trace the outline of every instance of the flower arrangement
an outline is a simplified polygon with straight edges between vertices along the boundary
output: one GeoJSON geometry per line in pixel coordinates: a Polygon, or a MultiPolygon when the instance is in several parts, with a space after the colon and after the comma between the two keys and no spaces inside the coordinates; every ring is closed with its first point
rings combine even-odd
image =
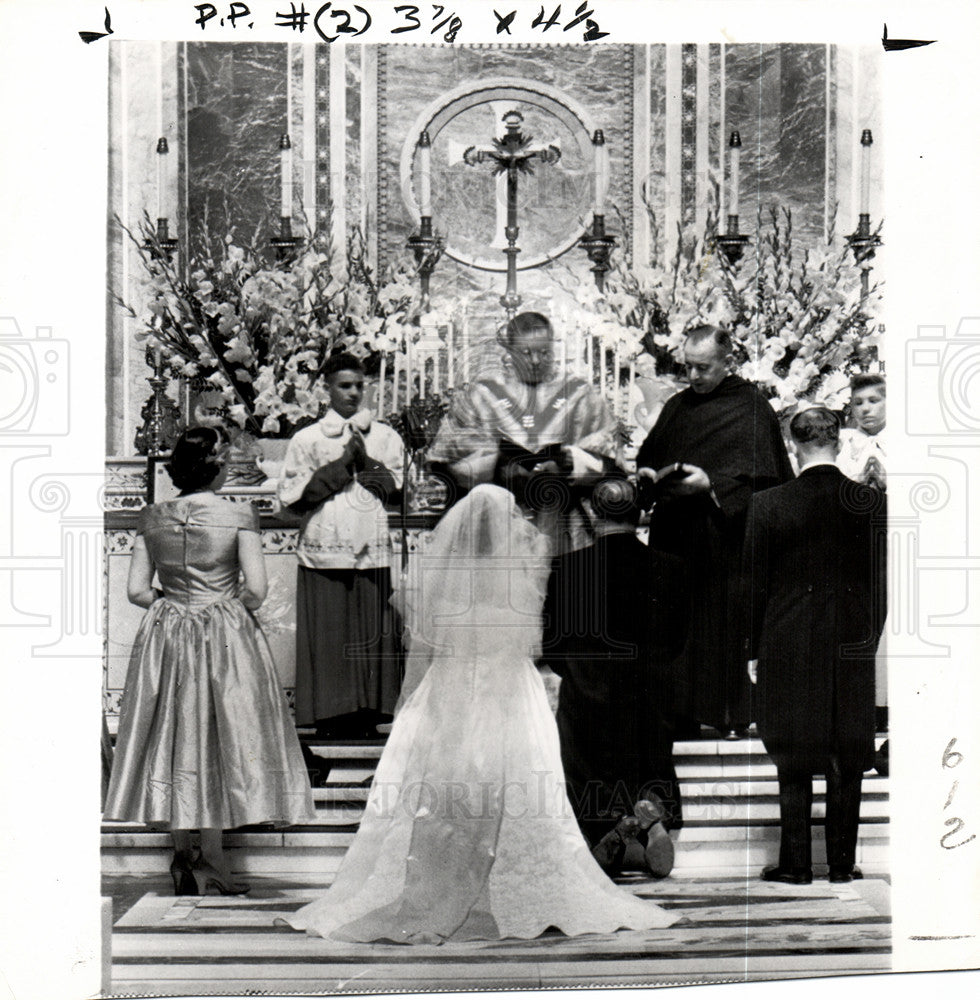
{"type": "Polygon", "coordinates": [[[823,402],[836,408],[843,404],[850,375],[868,362],[881,336],[870,321],[880,299],[879,284],[871,287],[867,296],[862,296],[860,268],[846,242],[834,236],[826,245],[800,252],[794,244],[791,211],[772,207],[765,222],[760,211],[755,244],[733,265],[715,242],[716,220],[711,216],[701,237],[690,228],[681,229],[671,261],[632,267],[618,254],[603,296],[584,286],[576,294],[582,308],[597,315],[590,327],[607,347],[622,346],[625,357],[651,356],[658,376],[679,379],[683,372],[681,353],[686,331],[701,322],[724,326],[732,332],[738,373],[761,388],[779,414],[790,414],[803,401],[823,402]]]}
{"type": "Polygon", "coordinates": [[[157,245],[149,218],[145,218],[138,235],[126,230],[138,250],[148,278],[148,305],[143,317],[117,295],[117,302],[144,325],[137,337],[155,351],[172,374],[193,380],[198,387],[216,390],[229,420],[252,435],[283,437],[318,418],[329,404],[321,373],[330,354],[342,349],[362,358],[371,371],[381,353],[396,350],[408,339],[417,338],[417,284],[414,266],[403,259],[376,273],[368,262],[364,236],[356,230],[346,244],[343,260],[311,234],[292,260],[268,265],[253,248],[237,245],[230,235],[222,241],[204,240],[204,249],[183,267],[157,245]]]}

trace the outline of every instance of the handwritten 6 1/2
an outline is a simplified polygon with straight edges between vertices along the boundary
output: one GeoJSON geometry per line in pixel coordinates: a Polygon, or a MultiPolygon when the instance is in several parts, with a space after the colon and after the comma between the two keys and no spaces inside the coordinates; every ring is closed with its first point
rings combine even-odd
{"type": "MultiPolygon", "coordinates": [[[[976,834],[972,833],[956,842],[950,842],[961,833],[966,825],[965,821],[959,816],[952,816],[945,820],[944,825],[949,828],[940,839],[940,844],[944,849],[951,850],[965,845],[975,839],[976,834]]],[[[942,756],[942,768],[951,770],[960,766],[964,761],[964,755],[954,748],[958,739],[954,737],[948,743],[942,756]]],[[[959,786],[959,780],[955,779],[946,800],[944,810],[949,809],[953,802],[959,786]]]]}
{"type": "MultiPolygon", "coordinates": [[[[373,22],[369,10],[358,4],[351,4],[345,7],[335,5],[329,0],[312,11],[303,3],[290,2],[288,11],[277,11],[275,26],[302,33],[310,26],[323,42],[332,43],[344,36],[354,38],[364,34],[371,28],[373,22]]],[[[243,21],[252,14],[247,4],[236,1],[228,4],[227,12],[222,16],[217,5],[210,3],[197,4],[194,8],[198,13],[194,23],[206,30],[215,18],[219,27],[236,28],[241,20],[248,29],[253,27],[254,21],[243,21]]],[[[442,40],[448,43],[454,42],[463,25],[461,19],[452,11],[448,12],[443,5],[431,4],[432,14],[430,19],[429,36],[443,31],[442,40]]],[[[392,11],[400,22],[389,29],[390,34],[395,35],[422,29],[421,8],[410,3],[393,6],[392,11]]]]}

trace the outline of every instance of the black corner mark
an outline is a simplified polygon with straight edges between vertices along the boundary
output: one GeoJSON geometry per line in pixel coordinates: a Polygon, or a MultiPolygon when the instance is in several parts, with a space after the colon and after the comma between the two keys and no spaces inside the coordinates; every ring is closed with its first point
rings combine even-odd
{"type": "Polygon", "coordinates": [[[933,44],[936,40],[895,39],[888,39],[887,24],[884,24],[883,29],[882,43],[884,51],[898,51],[933,44]]]}
{"type": "Polygon", "coordinates": [[[79,36],[84,43],[89,44],[114,32],[111,26],[111,16],[107,6],[105,9],[105,20],[104,22],[105,32],[78,31],[79,36]]]}

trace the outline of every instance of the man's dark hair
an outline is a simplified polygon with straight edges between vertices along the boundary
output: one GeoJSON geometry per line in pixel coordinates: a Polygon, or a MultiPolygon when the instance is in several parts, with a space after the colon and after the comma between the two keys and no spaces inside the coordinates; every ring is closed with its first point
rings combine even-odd
{"type": "Polygon", "coordinates": [[[513,345],[514,341],[525,334],[543,328],[548,332],[549,337],[553,337],[553,329],[550,320],[543,314],[536,312],[524,312],[513,317],[506,325],[503,332],[504,340],[508,347],[513,345]]]}
{"type": "Polygon", "coordinates": [[[637,501],[637,489],[624,475],[607,475],[594,485],[591,496],[591,505],[595,514],[604,520],[635,525],[639,521],[640,511],[637,501]]]}
{"type": "Polygon", "coordinates": [[[702,324],[692,328],[685,333],[685,339],[692,340],[697,344],[710,338],[724,357],[733,353],[734,347],[730,333],[725,328],[709,324],[702,324]]]}
{"type": "Polygon", "coordinates": [[[332,355],[328,358],[323,369],[323,377],[328,378],[340,371],[345,371],[349,370],[365,374],[365,370],[363,362],[353,354],[347,352],[343,352],[332,355]]]}
{"type": "Polygon", "coordinates": [[[183,493],[192,493],[206,488],[218,475],[224,464],[220,452],[228,443],[228,437],[222,428],[213,425],[188,428],[180,437],[174,446],[170,460],[166,467],[173,483],[183,493]]]}
{"type": "Polygon", "coordinates": [[[831,445],[840,440],[840,420],[835,412],[825,407],[818,406],[806,409],[794,415],[790,422],[789,428],[791,436],[798,444],[819,445],[831,445]]]}
{"type": "Polygon", "coordinates": [[[880,389],[883,394],[885,393],[885,379],[883,375],[872,373],[862,373],[852,377],[850,381],[850,388],[852,393],[866,388],[875,387],[880,389]]]}

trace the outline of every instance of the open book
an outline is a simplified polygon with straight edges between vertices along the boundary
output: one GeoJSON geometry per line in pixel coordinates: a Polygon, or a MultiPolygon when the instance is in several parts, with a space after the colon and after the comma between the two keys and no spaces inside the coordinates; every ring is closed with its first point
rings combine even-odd
{"type": "Polygon", "coordinates": [[[502,438],[499,445],[499,455],[498,464],[510,465],[514,464],[527,471],[531,471],[535,466],[552,460],[561,466],[563,459],[563,449],[561,445],[556,443],[547,445],[538,451],[533,453],[508,438],[502,438]]]}
{"type": "Polygon", "coordinates": [[[668,487],[672,484],[686,477],[689,473],[684,470],[684,464],[680,462],[674,462],[656,471],[654,477],[650,481],[657,488],[668,487]]]}

